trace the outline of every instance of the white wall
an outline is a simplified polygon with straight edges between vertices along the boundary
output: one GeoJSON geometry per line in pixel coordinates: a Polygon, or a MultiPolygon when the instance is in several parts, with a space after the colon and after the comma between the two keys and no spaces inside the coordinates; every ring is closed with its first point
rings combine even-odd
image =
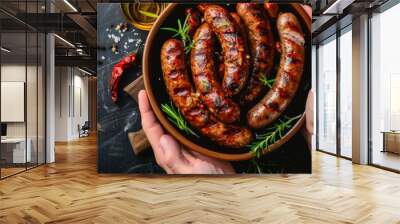
{"type": "Polygon", "coordinates": [[[67,117],[69,116],[68,111],[69,106],[68,103],[69,98],[68,94],[69,82],[69,78],[68,73],[69,69],[66,67],[56,67],[55,70],[55,141],[68,141],[68,121],[67,117]]]}
{"type": "MultiPolygon", "coordinates": [[[[36,86],[36,80],[34,80],[29,76],[33,73],[36,77],[36,66],[29,66],[25,67],[25,65],[15,64],[6,64],[1,66],[1,81],[8,82],[26,82],[25,78],[26,74],[26,70],[28,72],[29,86],[36,86]]],[[[36,96],[36,88],[27,88],[27,106],[32,107],[28,110],[27,117],[29,123],[28,126],[28,138],[30,133],[29,128],[31,127],[36,131],[36,123],[37,117],[36,113],[31,113],[33,110],[36,111],[37,101],[36,96]]],[[[7,133],[8,137],[25,137],[25,122],[12,122],[7,124],[7,133]]],[[[8,108],[1,108],[1,110],[5,110],[8,108]]]]}
{"type": "Polygon", "coordinates": [[[83,125],[85,121],[88,121],[88,78],[81,72],[78,69],[70,67],[56,67],[55,98],[55,126],[56,130],[55,135],[55,141],[70,141],[79,137],[78,129],[78,125],[83,125]]]}
{"type": "Polygon", "coordinates": [[[80,125],[82,126],[85,122],[86,121],[88,121],[88,78],[80,75],[84,74],[79,72],[78,76],[76,73],[77,69],[76,71],[75,69],[74,81],[73,86],[74,84],[74,90],[72,98],[74,99],[74,103],[73,114],[71,122],[71,128],[72,126],[71,134],[73,138],[77,138],[79,134],[77,126],[80,125]]]}
{"type": "MultiPolygon", "coordinates": [[[[13,64],[9,64],[7,65],[2,65],[1,68],[1,81],[11,81],[26,82],[25,77],[26,71],[25,64],[23,65],[13,64]]],[[[18,122],[14,123],[7,123],[7,137],[25,137],[25,123],[23,122],[18,122]]],[[[28,71],[32,69],[32,67],[28,67],[28,71]]],[[[1,108],[1,110],[5,110],[7,108],[1,108]]]]}

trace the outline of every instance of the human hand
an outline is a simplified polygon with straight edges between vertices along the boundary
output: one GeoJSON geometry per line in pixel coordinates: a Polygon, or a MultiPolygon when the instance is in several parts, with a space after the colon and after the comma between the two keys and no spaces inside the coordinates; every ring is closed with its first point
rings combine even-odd
{"type": "Polygon", "coordinates": [[[312,15],[312,8],[308,5],[304,5],[302,6],[306,12],[309,16],[311,19],[312,15]]]}
{"type": "Polygon", "coordinates": [[[313,132],[314,128],[314,94],[313,90],[310,90],[307,97],[305,111],[305,119],[306,117],[305,125],[302,131],[303,134],[308,144],[310,149],[311,149],[311,145],[313,132]]]}
{"type": "Polygon", "coordinates": [[[151,108],[146,92],[142,90],[140,90],[138,99],[142,122],[142,127],[152,147],[158,165],[162,167],[168,174],[231,174],[235,173],[230,163],[205,156],[199,153],[192,151],[188,151],[171,136],[165,133],[162,127],[155,116],[151,108]]]}
{"type": "MultiPolygon", "coordinates": [[[[310,151],[311,150],[311,146],[312,138],[314,127],[314,94],[313,90],[310,90],[308,95],[307,98],[305,111],[306,117],[306,122],[305,126],[302,131],[303,134],[309,146],[310,151]]],[[[312,14],[312,8],[308,5],[304,5],[302,6],[311,20],[312,14]]]]}

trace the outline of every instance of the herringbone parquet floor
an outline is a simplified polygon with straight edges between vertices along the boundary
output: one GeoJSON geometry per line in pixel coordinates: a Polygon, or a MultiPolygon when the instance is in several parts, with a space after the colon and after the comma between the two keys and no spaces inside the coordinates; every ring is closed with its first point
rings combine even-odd
{"type": "Polygon", "coordinates": [[[332,156],[317,152],[313,154],[313,175],[269,175],[261,177],[165,177],[161,178],[124,175],[99,175],[96,171],[96,139],[92,137],[80,141],[57,145],[57,163],[40,167],[7,179],[0,181],[0,223],[175,223],[374,223],[400,223],[400,175],[367,166],[352,165],[350,161],[336,158],[332,156]]]}

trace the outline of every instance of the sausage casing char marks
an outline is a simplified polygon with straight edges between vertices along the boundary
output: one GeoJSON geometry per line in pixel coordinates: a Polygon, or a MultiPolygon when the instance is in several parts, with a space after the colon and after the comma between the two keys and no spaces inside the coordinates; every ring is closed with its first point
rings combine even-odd
{"type": "MultiPolygon", "coordinates": [[[[239,15],[235,12],[231,12],[230,15],[231,13],[232,18],[238,27],[239,27],[239,31],[242,36],[243,36],[244,40],[244,47],[247,54],[249,53],[248,50],[248,45],[247,41],[248,37],[246,27],[239,15]]],[[[249,62],[250,55],[246,55],[246,60],[247,58],[249,62]]]]}
{"type": "MultiPolygon", "coordinates": [[[[239,30],[244,38],[245,42],[244,45],[246,53],[247,52],[248,52],[247,33],[245,25],[242,21],[240,17],[237,13],[233,12],[229,13],[231,14],[232,18],[238,26],[239,28],[239,30]]],[[[224,75],[224,62],[222,54],[219,59],[218,57],[218,62],[219,64],[217,66],[218,77],[222,80],[224,75]]],[[[246,59],[250,60],[250,55],[246,55],[246,59]]]]}
{"type": "Polygon", "coordinates": [[[260,80],[263,77],[267,78],[271,76],[271,70],[273,66],[275,53],[273,36],[270,24],[267,17],[264,12],[264,10],[260,4],[250,3],[237,3],[236,9],[243,22],[247,28],[250,48],[252,69],[251,70],[248,83],[244,90],[240,96],[240,105],[247,105],[253,102],[261,93],[265,91],[265,87],[260,80]]]}
{"type": "Polygon", "coordinates": [[[204,19],[211,27],[220,42],[223,54],[224,64],[224,76],[222,82],[222,86],[224,90],[229,96],[238,94],[243,88],[246,83],[248,76],[249,64],[246,58],[245,39],[239,31],[239,27],[232,18],[229,12],[225,8],[218,5],[206,5],[204,11],[204,19]]]}
{"type": "Polygon", "coordinates": [[[277,27],[280,38],[282,52],[279,67],[275,81],[272,87],[262,100],[249,111],[247,115],[248,125],[253,128],[261,128],[267,126],[277,119],[288,106],[296,93],[302,78],[305,56],[305,50],[304,45],[305,43],[304,34],[301,29],[300,23],[294,14],[290,13],[283,13],[278,16],[277,23],[277,27]]]}
{"type": "Polygon", "coordinates": [[[210,27],[207,23],[203,23],[197,30],[193,38],[194,46],[191,50],[191,68],[193,80],[197,91],[199,93],[202,100],[212,114],[219,120],[225,123],[232,123],[239,120],[240,116],[240,108],[235,102],[226,96],[217,80],[217,72],[216,72],[213,58],[214,56],[214,35],[210,27]]]}
{"type": "Polygon", "coordinates": [[[195,94],[188,78],[184,57],[183,43],[177,39],[169,39],[164,44],[161,50],[161,62],[164,80],[169,95],[172,99],[174,103],[185,117],[190,124],[194,124],[195,127],[200,127],[206,124],[209,119],[209,115],[207,112],[205,107],[200,103],[200,99],[195,94]]]}
{"type": "Polygon", "coordinates": [[[180,111],[188,123],[201,132],[201,134],[216,142],[220,145],[235,148],[243,147],[250,143],[252,139],[252,132],[248,129],[237,126],[225,124],[218,121],[212,116],[194,91],[189,79],[186,68],[184,48],[182,41],[175,39],[168,39],[163,45],[161,49],[161,61],[163,76],[168,93],[174,103],[180,111]]]}

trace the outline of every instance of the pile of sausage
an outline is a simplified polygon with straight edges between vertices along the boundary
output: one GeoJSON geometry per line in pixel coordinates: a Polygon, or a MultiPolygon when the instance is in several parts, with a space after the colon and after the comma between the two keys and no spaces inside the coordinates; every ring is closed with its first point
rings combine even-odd
{"type": "Polygon", "coordinates": [[[279,12],[278,5],[269,3],[262,4],[248,3],[237,3],[235,12],[229,12],[224,6],[209,4],[199,4],[196,9],[187,9],[190,27],[189,32],[193,39],[194,44],[191,50],[188,63],[182,41],[178,39],[168,39],[163,45],[161,51],[161,61],[164,80],[169,96],[188,122],[204,136],[209,138],[220,145],[233,148],[240,148],[249,144],[253,138],[252,129],[258,129],[268,126],[278,118],[286,109],[295,95],[302,78],[305,54],[305,40],[300,23],[295,15],[289,12],[279,12]],[[240,108],[251,107],[247,112],[246,120],[246,126],[238,125],[241,115],[240,108]],[[259,79],[265,78],[269,79],[275,77],[274,85],[268,90],[259,79]],[[275,24],[280,38],[277,51],[271,24],[275,24]],[[280,62],[276,74],[273,74],[275,57],[280,57],[280,62]],[[217,51],[221,51],[219,58],[215,56],[217,51]],[[260,98],[260,102],[253,102],[260,98]]]}

